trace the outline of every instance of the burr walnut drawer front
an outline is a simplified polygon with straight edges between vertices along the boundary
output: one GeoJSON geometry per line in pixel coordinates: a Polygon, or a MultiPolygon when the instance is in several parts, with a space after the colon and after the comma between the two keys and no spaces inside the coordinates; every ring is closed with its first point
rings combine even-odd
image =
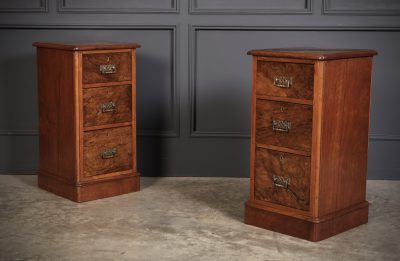
{"type": "Polygon", "coordinates": [[[256,143],[259,144],[270,145],[305,151],[311,151],[312,126],[312,118],[313,110],[311,105],[306,105],[291,103],[271,101],[258,99],[256,106],[256,143]]]}
{"type": "Polygon", "coordinates": [[[289,207],[307,211],[309,210],[310,196],[310,157],[287,153],[280,152],[261,148],[256,148],[256,154],[255,177],[255,199],[282,205],[289,207]]]}
{"type": "Polygon", "coordinates": [[[309,64],[292,63],[272,62],[263,61],[259,60],[257,63],[256,82],[256,91],[257,95],[265,95],[281,97],[293,98],[311,100],[313,99],[314,70],[313,65],[309,64]]]}
{"type": "Polygon", "coordinates": [[[92,131],[84,132],[83,143],[83,175],[87,177],[132,169],[132,127],[128,127],[112,128],[92,131]]]}
{"type": "Polygon", "coordinates": [[[110,82],[129,81],[132,79],[132,56],[131,52],[118,52],[114,53],[99,53],[83,54],[83,84],[110,82]]]}
{"type": "Polygon", "coordinates": [[[87,88],[83,90],[83,121],[85,127],[119,123],[128,122],[132,122],[132,90],[131,85],[120,85],[122,86],[87,88]]]}

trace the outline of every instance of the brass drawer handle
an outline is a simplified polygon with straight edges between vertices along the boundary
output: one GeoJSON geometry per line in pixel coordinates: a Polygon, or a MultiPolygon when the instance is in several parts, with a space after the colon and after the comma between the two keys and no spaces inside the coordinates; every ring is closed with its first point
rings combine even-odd
{"type": "Polygon", "coordinates": [[[292,77],[281,76],[278,76],[274,77],[274,83],[273,81],[274,86],[278,87],[279,88],[289,88],[291,87],[293,82],[292,77]]]}
{"type": "Polygon", "coordinates": [[[110,101],[111,102],[103,103],[101,104],[100,109],[101,107],[101,112],[104,113],[111,112],[115,112],[117,111],[117,107],[116,102],[110,101]]]}
{"type": "Polygon", "coordinates": [[[273,175],[273,182],[275,187],[284,188],[284,189],[288,189],[290,184],[290,179],[289,177],[285,177],[281,176],[273,175]]]}
{"type": "Polygon", "coordinates": [[[117,149],[115,148],[111,148],[113,149],[106,149],[101,152],[101,158],[104,159],[108,159],[116,157],[117,153],[117,149]]]}
{"type": "Polygon", "coordinates": [[[288,132],[291,128],[291,123],[290,121],[274,120],[272,122],[272,127],[273,131],[288,132]]]}
{"type": "Polygon", "coordinates": [[[103,74],[113,74],[117,73],[117,68],[115,64],[102,64],[104,65],[100,65],[99,69],[102,75],[103,74]]]}

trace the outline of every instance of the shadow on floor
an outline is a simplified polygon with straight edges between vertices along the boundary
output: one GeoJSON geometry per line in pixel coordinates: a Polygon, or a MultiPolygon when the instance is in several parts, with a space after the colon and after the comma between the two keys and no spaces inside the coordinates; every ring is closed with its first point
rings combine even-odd
{"type": "Polygon", "coordinates": [[[192,199],[217,211],[223,212],[228,216],[238,221],[243,222],[244,218],[244,205],[247,200],[249,192],[249,183],[248,179],[240,178],[181,178],[184,180],[179,182],[182,187],[176,190],[180,193],[184,194],[184,196],[192,199]]]}
{"type": "Polygon", "coordinates": [[[37,175],[12,175],[12,179],[13,178],[17,180],[27,186],[32,187],[38,187],[37,184],[37,175]],[[35,177],[34,179],[32,178],[33,176],[35,177]]]}

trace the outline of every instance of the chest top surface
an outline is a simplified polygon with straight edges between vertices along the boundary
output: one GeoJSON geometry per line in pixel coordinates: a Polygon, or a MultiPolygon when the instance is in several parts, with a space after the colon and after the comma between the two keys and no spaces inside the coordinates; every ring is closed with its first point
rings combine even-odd
{"type": "Polygon", "coordinates": [[[293,48],[291,49],[268,49],[252,50],[247,53],[248,55],[268,57],[291,58],[299,59],[322,60],[320,61],[326,60],[347,59],[351,58],[366,57],[370,57],[378,54],[375,50],[355,49],[327,49],[305,48],[293,48]]]}
{"type": "Polygon", "coordinates": [[[32,45],[39,48],[44,48],[64,50],[75,51],[81,51],[100,50],[104,50],[125,49],[136,49],[142,47],[137,43],[128,43],[106,42],[93,42],[89,43],[65,42],[36,42],[32,45]]]}

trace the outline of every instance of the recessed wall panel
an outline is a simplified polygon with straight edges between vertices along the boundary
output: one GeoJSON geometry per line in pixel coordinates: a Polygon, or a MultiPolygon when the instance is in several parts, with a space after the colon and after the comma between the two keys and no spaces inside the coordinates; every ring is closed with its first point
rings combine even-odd
{"type": "Polygon", "coordinates": [[[355,14],[378,15],[400,15],[400,1],[396,0],[324,0],[324,13],[329,14],[355,14]]]}
{"type": "Polygon", "coordinates": [[[191,13],[233,13],[231,14],[239,13],[244,14],[267,13],[311,13],[311,0],[282,0],[278,1],[274,0],[190,0],[190,9],[191,13]]]}
{"type": "Polygon", "coordinates": [[[101,13],[155,13],[174,12],[178,12],[177,0],[115,0],[111,1],[105,0],[58,0],[58,10],[61,12],[78,12],[101,13]]]}
{"type": "Polygon", "coordinates": [[[47,12],[48,4],[48,0],[1,0],[0,3],[0,12],[14,12],[18,13],[19,12],[23,13],[26,12],[47,12]]]}

